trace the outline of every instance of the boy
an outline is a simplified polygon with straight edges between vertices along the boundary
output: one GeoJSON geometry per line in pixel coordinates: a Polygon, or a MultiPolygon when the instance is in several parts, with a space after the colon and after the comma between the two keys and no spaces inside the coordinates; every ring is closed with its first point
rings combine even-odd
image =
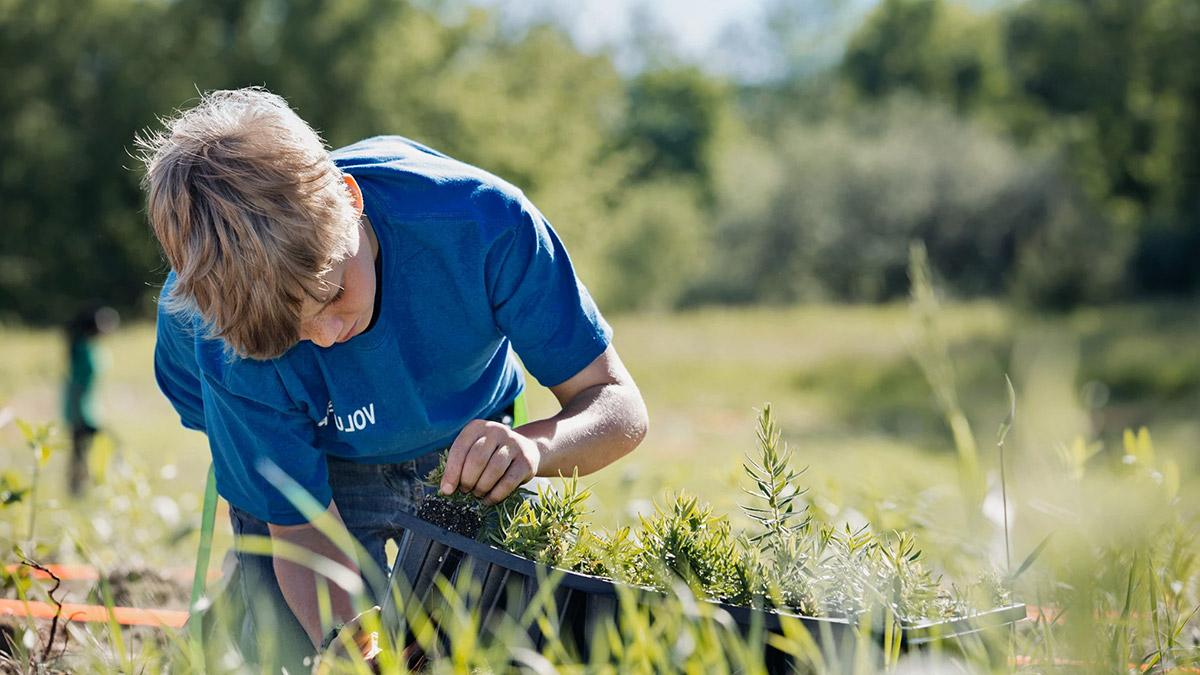
{"type": "MultiPolygon", "coordinates": [[[[611,330],[574,272],[565,250],[551,227],[520,191],[496,177],[401,137],[376,137],[329,154],[319,137],[278,97],[261,88],[210,93],[155,135],[139,140],[147,170],[148,215],[172,269],[161,292],[155,364],[159,385],[178,411],[184,426],[208,434],[219,492],[228,500],[235,536],[268,535],[277,553],[270,559],[238,552],[253,635],[284,635],[282,657],[293,665],[327,638],[317,610],[318,574],[282,558],[280,546],[295,545],[358,571],[360,564],[386,569],[384,542],[400,533],[387,516],[398,509],[414,510],[423,493],[416,482],[436,463],[439,450],[450,448],[441,492],[468,491],[494,504],[532,477],[597,471],[635,448],[646,434],[647,414],[640,394],[611,343],[611,330]],[[297,510],[267,475],[280,470],[316,498],[362,545],[372,560],[350,560],[297,510]],[[513,352],[563,406],[557,415],[512,429],[500,422],[524,386],[513,352]],[[301,630],[308,638],[302,646],[287,641],[301,630]]],[[[330,583],[335,624],[354,616],[349,594],[330,583]]]]}

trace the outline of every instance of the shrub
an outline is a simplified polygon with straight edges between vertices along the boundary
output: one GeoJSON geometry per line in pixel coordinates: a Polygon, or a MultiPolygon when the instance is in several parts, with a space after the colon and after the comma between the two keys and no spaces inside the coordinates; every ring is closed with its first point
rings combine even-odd
{"type": "Polygon", "coordinates": [[[900,297],[908,290],[906,267],[909,242],[924,241],[934,266],[957,293],[971,295],[1013,291],[1035,303],[1062,306],[1113,295],[1130,247],[1072,186],[1054,157],[1021,150],[1002,136],[934,105],[897,97],[867,111],[859,110],[816,123],[799,122],[787,125],[770,138],[748,139],[727,155],[717,171],[719,201],[714,263],[704,287],[693,292],[692,301],[790,302],[818,298],[874,302],[900,297]]]}
{"type": "Polygon", "coordinates": [[[668,497],[666,508],[656,505],[654,515],[641,518],[641,529],[638,535],[638,551],[633,560],[632,580],[641,584],[665,590],[673,587],[676,579],[687,584],[697,596],[724,601],[737,601],[746,597],[748,589],[743,587],[744,574],[741,551],[732,537],[730,524],[725,517],[713,516],[711,507],[682,492],[668,497]]]}

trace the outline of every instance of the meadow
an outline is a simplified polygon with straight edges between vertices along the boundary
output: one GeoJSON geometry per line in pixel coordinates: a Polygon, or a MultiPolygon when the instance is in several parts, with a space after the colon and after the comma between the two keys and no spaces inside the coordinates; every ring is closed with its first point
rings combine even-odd
{"type": "MultiPolygon", "coordinates": [[[[1038,315],[991,301],[930,307],[904,303],[879,306],[814,305],[783,309],[712,309],[676,314],[638,314],[615,317],[616,343],[651,409],[651,431],[641,448],[605,471],[580,480],[590,491],[591,522],[604,528],[637,523],[669,489],[701,497],[739,526],[748,522],[740,511],[743,455],[754,448],[756,411],[769,401],[802,476],[809,513],[820,522],[914,532],[928,565],[958,584],[990,568],[1003,573],[1046,544],[1015,584],[1016,599],[1045,609],[1044,618],[1022,626],[1015,650],[1034,667],[1120,672],[1126,664],[1180,667],[1196,662],[1199,627],[1192,614],[1200,592],[1195,526],[1197,462],[1191,450],[1200,446],[1200,350],[1196,349],[1200,311],[1187,305],[1147,304],[1087,309],[1064,315],[1038,315]],[[1004,446],[1012,562],[1006,563],[997,430],[1010,412],[1006,373],[1015,388],[1015,416],[1004,446]],[[956,419],[968,426],[974,470],[965,471],[964,427],[951,431],[956,419]]],[[[66,453],[60,446],[40,469],[34,546],[25,502],[0,510],[0,540],[19,543],[38,562],[91,562],[103,570],[148,569],[185,580],[195,557],[195,534],[208,459],[204,437],[181,429],[152,377],[153,326],[133,323],[103,341],[108,357],[99,396],[101,417],[110,432],[94,463],[105,481],[79,502],[65,494],[66,453]]],[[[0,406],[7,416],[36,423],[56,419],[64,348],[56,333],[18,328],[0,329],[0,406]]],[[[35,461],[13,422],[0,427],[0,473],[27,484],[35,461]]],[[[529,405],[534,416],[554,411],[549,392],[533,385],[529,405]]],[[[183,609],[187,597],[169,594],[129,599],[183,609]]],[[[220,512],[214,563],[230,544],[224,511],[220,512]]]]}

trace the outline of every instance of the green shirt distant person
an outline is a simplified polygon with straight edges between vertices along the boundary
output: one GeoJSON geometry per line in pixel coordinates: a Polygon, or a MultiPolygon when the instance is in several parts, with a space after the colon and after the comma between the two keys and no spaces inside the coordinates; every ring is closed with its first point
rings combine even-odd
{"type": "Polygon", "coordinates": [[[119,324],[119,315],[110,307],[92,307],[79,312],[66,326],[68,368],[64,385],[63,400],[63,417],[71,435],[72,453],[68,479],[68,487],[72,496],[80,496],[88,477],[87,454],[93,438],[100,428],[95,411],[95,381],[103,363],[96,344],[97,337],[115,330],[119,324]]]}

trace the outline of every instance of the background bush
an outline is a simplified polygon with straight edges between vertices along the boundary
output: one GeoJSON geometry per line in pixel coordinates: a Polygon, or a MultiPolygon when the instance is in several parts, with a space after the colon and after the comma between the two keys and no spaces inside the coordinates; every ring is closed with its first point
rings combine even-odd
{"type": "Polygon", "coordinates": [[[960,118],[947,109],[908,97],[886,100],[873,110],[854,110],[840,117],[787,125],[770,138],[754,139],[726,157],[720,169],[720,206],[716,237],[721,257],[706,297],[784,302],[816,298],[857,301],[885,301],[908,293],[906,242],[923,240],[945,281],[962,294],[984,294],[1011,290],[1036,303],[1059,305],[1110,297],[1119,283],[1128,246],[1121,246],[1110,225],[1073,189],[1055,158],[1023,151],[1004,136],[960,118]]]}

